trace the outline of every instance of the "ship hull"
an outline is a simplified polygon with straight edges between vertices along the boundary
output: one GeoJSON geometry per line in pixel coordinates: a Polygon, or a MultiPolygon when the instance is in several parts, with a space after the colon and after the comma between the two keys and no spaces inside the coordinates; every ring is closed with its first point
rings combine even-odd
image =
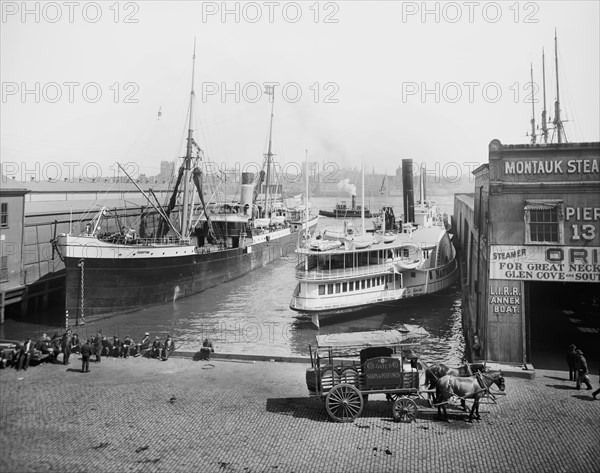
{"type": "MultiPolygon", "coordinates": [[[[177,247],[147,247],[125,246],[104,248],[92,245],[73,244],[61,249],[66,269],[66,286],[65,307],[72,322],[82,323],[180,299],[243,276],[280,258],[292,254],[297,246],[298,232],[287,229],[265,235],[262,240],[249,246],[209,252],[197,252],[193,246],[177,247]]],[[[309,222],[311,230],[316,226],[316,220],[309,222]]]]}
{"type": "MultiPolygon", "coordinates": [[[[319,210],[319,215],[328,217],[333,218],[362,218],[362,213],[358,210],[354,210],[349,209],[345,210],[335,210],[331,211],[325,210],[319,210]]],[[[365,210],[365,215],[364,213],[365,218],[371,218],[371,213],[369,210],[365,210]]]]}

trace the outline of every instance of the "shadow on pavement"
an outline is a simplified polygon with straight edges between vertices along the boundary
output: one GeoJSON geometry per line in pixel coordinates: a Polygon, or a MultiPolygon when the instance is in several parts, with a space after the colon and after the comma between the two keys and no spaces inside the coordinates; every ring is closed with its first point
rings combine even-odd
{"type": "Polygon", "coordinates": [[[325,404],[316,398],[302,397],[294,398],[267,398],[266,411],[275,413],[322,422],[328,422],[329,418],[325,408],[325,404]]]}
{"type": "MultiPolygon", "coordinates": [[[[545,375],[544,378],[556,380],[561,381],[569,381],[569,380],[563,377],[549,376],[545,375]]],[[[570,381],[573,382],[575,381],[570,381]]]]}
{"type": "Polygon", "coordinates": [[[575,390],[575,388],[574,386],[558,384],[546,384],[547,387],[550,387],[561,390],[575,390]]]}
{"type": "Polygon", "coordinates": [[[586,394],[578,394],[571,397],[573,397],[583,401],[593,401],[597,400],[593,398],[591,394],[592,391],[590,389],[589,392],[586,394]]]}

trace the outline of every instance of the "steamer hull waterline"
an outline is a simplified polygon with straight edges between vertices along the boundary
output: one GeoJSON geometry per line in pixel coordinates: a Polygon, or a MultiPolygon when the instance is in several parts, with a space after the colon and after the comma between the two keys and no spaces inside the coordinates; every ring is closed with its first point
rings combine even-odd
{"type": "MultiPolygon", "coordinates": [[[[192,123],[194,96],[193,73],[186,152],[169,204],[160,205],[151,191],[154,201],[130,178],[147,200],[159,220],[157,228],[147,228],[146,223],[150,211],[142,209],[138,234],[131,228],[125,231],[118,221],[118,231],[109,232],[111,211],[104,207],[85,225],[85,231],[79,235],[61,234],[52,241],[66,268],[66,287],[65,308],[70,319],[81,324],[91,320],[123,313],[189,296],[242,276],[294,251],[301,233],[316,228],[318,216],[313,216],[307,203],[290,209],[277,200],[276,190],[282,187],[271,184],[272,164],[271,136],[273,116],[272,100],[269,133],[269,145],[261,173],[254,179],[253,173],[243,173],[239,201],[205,205],[203,188],[204,153],[194,141],[192,123]]],[[[271,88],[267,93],[275,97],[271,88]]]]}

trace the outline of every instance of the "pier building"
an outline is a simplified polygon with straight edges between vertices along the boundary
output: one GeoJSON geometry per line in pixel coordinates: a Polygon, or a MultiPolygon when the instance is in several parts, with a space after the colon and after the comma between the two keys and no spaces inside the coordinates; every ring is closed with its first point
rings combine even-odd
{"type": "Polygon", "coordinates": [[[463,325],[467,342],[474,358],[538,366],[542,362],[557,365],[561,369],[566,369],[564,354],[568,345],[574,343],[597,365],[600,361],[600,352],[597,341],[600,330],[600,142],[584,143],[521,145],[503,145],[498,139],[489,143],[489,162],[474,170],[475,182],[474,194],[456,194],[454,208],[456,241],[461,262],[463,325]]]}
{"type": "Polygon", "coordinates": [[[29,191],[21,184],[7,179],[2,175],[2,186],[0,186],[0,323],[4,322],[4,314],[6,306],[21,302],[25,291],[23,264],[24,209],[25,205],[25,196],[29,191]]]}

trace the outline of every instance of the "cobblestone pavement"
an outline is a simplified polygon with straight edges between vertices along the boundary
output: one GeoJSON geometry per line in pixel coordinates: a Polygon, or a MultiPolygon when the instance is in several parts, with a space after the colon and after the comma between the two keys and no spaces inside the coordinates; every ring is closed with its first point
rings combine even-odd
{"type": "MultiPolygon", "coordinates": [[[[434,409],[422,408],[416,421],[408,425],[392,422],[391,406],[383,396],[371,397],[362,414],[354,423],[342,424],[329,421],[324,405],[318,399],[308,398],[304,382],[305,365],[288,363],[213,361],[207,363],[174,358],[164,362],[141,358],[103,359],[101,363],[91,363],[91,373],[79,373],[80,363],[75,355],[70,366],[46,364],[18,372],[13,369],[0,370],[1,418],[1,471],[118,472],[132,471],[191,472],[450,472],[600,472],[600,400],[593,401],[590,390],[576,391],[563,372],[537,371],[535,380],[506,378],[506,396],[498,397],[498,403],[481,405],[482,421],[465,423],[465,415],[458,409],[449,410],[450,423],[438,421],[434,409]]],[[[595,390],[599,378],[592,376],[595,390]]]]}

